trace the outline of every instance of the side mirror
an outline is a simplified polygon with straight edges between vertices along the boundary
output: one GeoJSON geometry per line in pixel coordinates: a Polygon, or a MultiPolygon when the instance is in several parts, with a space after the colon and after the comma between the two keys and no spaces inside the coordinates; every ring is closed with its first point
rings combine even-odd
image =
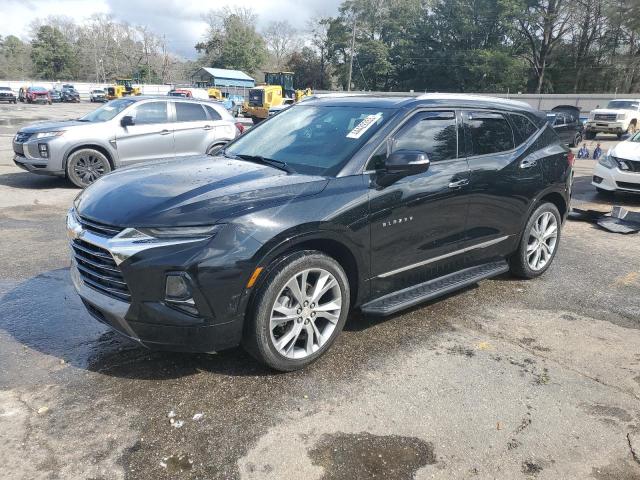
{"type": "Polygon", "coordinates": [[[123,127],[133,126],[135,123],[133,117],[129,115],[122,117],[121,122],[120,122],[122,127],[123,127]]]}
{"type": "Polygon", "coordinates": [[[413,175],[422,173],[428,170],[430,162],[426,153],[418,150],[399,150],[390,154],[385,161],[386,173],[393,174],[413,175]]]}

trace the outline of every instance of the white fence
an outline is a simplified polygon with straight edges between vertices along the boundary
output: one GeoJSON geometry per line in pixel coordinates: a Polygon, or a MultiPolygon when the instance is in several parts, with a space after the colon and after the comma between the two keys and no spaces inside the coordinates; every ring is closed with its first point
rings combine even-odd
{"type": "MultiPolygon", "coordinates": [[[[573,105],[579,107],[585,114],[598,107],[605,107],[609,100],[616,98],[640,98],[640,94],[531,94],[516,94],[495,93],[481,95],[509,98],[526,102],[538,110],[550,110],[557,105],[573,105]]],[[[89,92],[93,89],[105,88],[108,84],[76,82],[71,81],[65,82],[29,81],[0,81],[0,85],[10,86],[16,93],[22,86],[41,86],[49,89],[67,83],[73,84],[80,94],[82,99],[89,99],[89,92]]],[[[171,85],[149,84],[141,84],[142,93],[146,95],[165,95],[171,89],[171,85]]],[[[377,92],[397,96],[417,96],[422,92],[377,92]]],[[[316,93],[332,93],[327,91],[319,91],[316,93]]],[[[371,92],[352,92],[356,93],[373,93],[371,92]]]]}

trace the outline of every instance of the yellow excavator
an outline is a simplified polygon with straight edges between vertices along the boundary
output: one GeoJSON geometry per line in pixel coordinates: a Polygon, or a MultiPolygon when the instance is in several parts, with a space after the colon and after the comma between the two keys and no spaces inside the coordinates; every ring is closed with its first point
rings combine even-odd
{"type": "Polygon", "coordinates": [[[141,95],[141,87],[134,87],[133,84],[132,79],[115,79],[114,84],[107,87],[106,99],[111,100],[121,98],[125,96],[136,95],[141,95]]]}
{"type": "Polygon", "coordinates": [[[294,82],[294,72],[265,72],[265,84],[256,87],[249,90],[248,99],[245,103],[243,109],[244,116],[250,116],[255,124],[267,118],[271,107],[277,107],[287,103],[297,102],[307,96],[312,95],[312,90],[308,88],[304,90],[295,90],[293,86],[294,82]]]}

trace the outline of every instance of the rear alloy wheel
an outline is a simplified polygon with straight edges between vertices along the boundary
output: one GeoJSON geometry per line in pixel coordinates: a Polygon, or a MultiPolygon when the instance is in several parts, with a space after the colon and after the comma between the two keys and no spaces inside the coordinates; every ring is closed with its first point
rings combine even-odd
{"type": "Polygon", "coordinates": [[[539,276],[548,269],[555,256],[559,244],[561,219],[557,207],[550,203],[544,203],[533,212],[525,228],[518,250],[510,260],[511,271],[517,276],[528,279],[539,276]]]}
{"type": "Polygon", "coordinates": [[[73,184],[81,188],[85,188],[102,176],[110,172],[111,168],[110,164],[105,155],[98,151],[91,149],[82,149],[71,154],[67,162],[67,176],[73,184]]]}
{"type": "Polygon", "coordinates": [[[579,145],[582,141],[582,137],[580,133],[577,133],[574,138],[573,143],[570,147],[578,147],[579,145]]]}
{"type": "Polygon", "coordinates": [[[248,320],[244,343],[245,348],[258,360],[276,370],[289,371],[300,369],[316,360],[328,349],[342,329],[348,313],[350,300],[348,282],[344,271],[335,260],[319,252],[305,251],[294,255],[286,260],[270,273],[257,295],[253,318],[248,320]]]}
{"type": "Polygon", "coordinates": [[[214,156],[218,154],[223,147],[224,149],[225,144],[217,144],[210,147],[209,148],[206,153],[207,155],[214,156]]]}

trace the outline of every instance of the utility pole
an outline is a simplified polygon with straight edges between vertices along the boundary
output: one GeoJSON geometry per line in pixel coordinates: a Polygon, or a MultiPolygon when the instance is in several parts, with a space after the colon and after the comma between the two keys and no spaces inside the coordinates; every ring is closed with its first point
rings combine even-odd
{"type": "Polygon", "coordinates": [[[351,43],[349,68],[348,73],[348,78],[347,91],[351,91],[351,84],[353,65],[353,61],[355,45],[356,26],[356,22],[355,13],[354,14],[353,23],[353,27],[351,43]]]}

